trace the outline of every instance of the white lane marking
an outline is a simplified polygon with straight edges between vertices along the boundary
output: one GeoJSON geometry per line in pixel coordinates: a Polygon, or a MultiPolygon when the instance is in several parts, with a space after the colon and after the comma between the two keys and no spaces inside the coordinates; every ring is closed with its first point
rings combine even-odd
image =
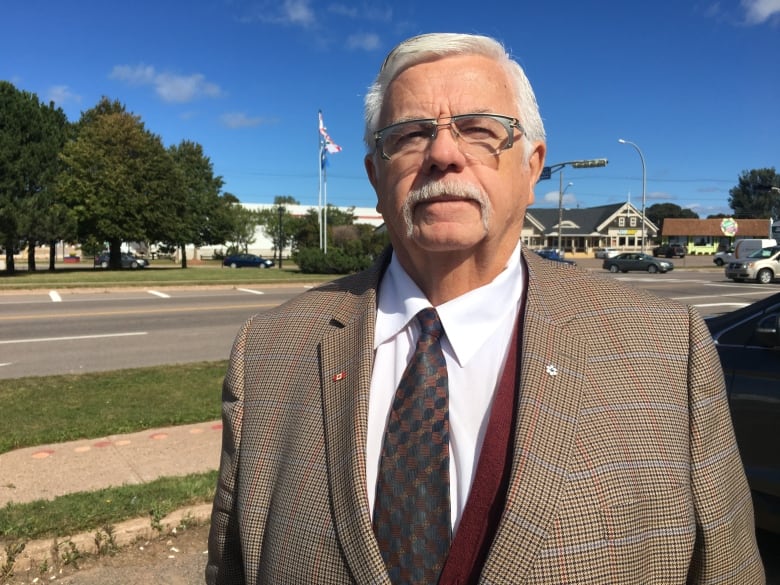
{"type": "Polygon", "coordinates": [[[105,334],[93,335],[73,336],[57,337],[9,340],[0,340],[0,345],[5,344],[36,343],[40,342],[63,341],[80,340],[97,339],[119,337],[147,335],[147,332],[128,332],[124,333],[105,334]]]}
{"type": "Polygon", "coordinates": [[[170,298],[170,295],[169,295],[165,293],[153,290],[146,291],[150,294],[157,296],[161,298],[170,298]]]}
{"type": "Polygon", "coordinates": [[[258,295],[262,295],[265,293],[264,292],[251,289],[241,288],[236,289],[241,292],[244,292],[258,295]]]}
{"type": "Polygon", "coordinates": [[[12,365],[12,363],[10,362],[6,363],[0,363],[0,367],[12,365]]]}
{"type": "Polygon", "coordinates": [[[62,302],[62,298],[61,297],[57,291],[49,291],[49,296],[52,302],[62,302]]]}

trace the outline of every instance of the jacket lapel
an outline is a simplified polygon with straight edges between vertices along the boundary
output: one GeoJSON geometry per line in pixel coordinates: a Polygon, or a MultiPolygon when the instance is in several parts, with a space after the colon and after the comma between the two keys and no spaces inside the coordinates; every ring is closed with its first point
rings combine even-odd
{"type": "Polygon", "coordinates": [[[539,261],[529,260],[529,275],[525,311],[522,317],[521,362],[518,413],[515,430],[513,463],[505,510],[482,575],[484,582],[498,582],[509,566],[518,583],[525,579],[548,533],[565,485],[577,426],[583,387],[587,349],[583,340],[572,335],[567,325],[567,310],[559,308],[561,282],[551,279],[546,283],[546,271],[539,261]],[[547,291],[559,291],[551,296],[547,291]]]}
{"type": "Polygon", "coordinates": [[[335,314],[332,322],[335,328],[322,339],[321,379],[324,416],[327,469],[336,534],[355,581],[359,583],[390,583],[373,533],[366,490],[366,471],[365,460],[369,393],[373,360],[373,346],[376,312],[376,290],[371,290],[361,299],[348,298],[335,314]]]}

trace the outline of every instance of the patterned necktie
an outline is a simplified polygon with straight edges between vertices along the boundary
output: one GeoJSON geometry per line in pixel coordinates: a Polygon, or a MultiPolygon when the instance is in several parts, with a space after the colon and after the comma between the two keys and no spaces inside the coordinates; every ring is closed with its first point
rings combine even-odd
{"type": "Polygon", "coordinates": [[[384,439],[376,492],[373,526],[392,584],[433,584],[437,582],[449,550],[451,539],[449,484],[449,436],[447,371],[440,340],[443,330],[435,309],[427,308],[417,314],[421,329],[415,352],[403,375],[395,395],[384,439]]]}

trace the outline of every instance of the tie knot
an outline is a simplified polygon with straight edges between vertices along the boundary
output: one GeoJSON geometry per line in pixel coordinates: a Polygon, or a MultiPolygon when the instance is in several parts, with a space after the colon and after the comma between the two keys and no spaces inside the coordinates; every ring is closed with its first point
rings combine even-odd
{"type": "Polygon", "coordinates": [[[431,307],[419,311],[417,316],[421,329],[421,338],[428,336],[438,339],[442,336],[443,328],[441,322],[435,309],[431,307]]]}

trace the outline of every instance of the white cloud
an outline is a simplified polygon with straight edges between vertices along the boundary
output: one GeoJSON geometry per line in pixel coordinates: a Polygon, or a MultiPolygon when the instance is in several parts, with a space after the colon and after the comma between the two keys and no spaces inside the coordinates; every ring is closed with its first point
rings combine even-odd
{"type": "Polygon", "coordinates": [[[81,96],[72,92],[68,86],[64,85],[60,85],[56,86],[52,86],[46,91],[45,102],[53,101],[58,106],[63,106],[64,104],[72,102],[77,103],[81,103],[81,96]]]}
{"type": "Polygon", "coordinates": [[[154,87],[155,91],[160,98],[167,102],[185,103],[201,97],[218,97],[222,95],[222,91],[218,85],[206,81],[204,75],[196,73],[188,76],[184,76],[167,73],[158,73],[153,66],[143,65],[132,66],[128,65],[116,65],[108,77],[134,85],[150,85],[154,87]]]}
{"type": "MultiPolygon", "coordinates": [[[[542,199],[547,204],[552,204],[556,207],[558,206],[559,198],[559,191],[550,191],[545,193],[542,199]]],[[[577,202],[575,193],[565,192],[563,196],[563,208],[570,208],[575,207],[577,202]]]]}
{"type": "Polygon", "coordinates": [[[351,35],[347,38],[347,46],[351,49],[357,49],[370,51],[379,48],[380,44],[380,40],[378,35],[371,33],[359,33],[351,35]]]}
{"type": "Polygon", "coordinates": [[[268,121],[261,117],[251,117],[243,113],[225,113],[220,118],[222,124],[232,129],[258,126],[267,122],[268,121]]]}
{"type": "Polygon", "coordinates": [[[741,4],[745,11],[745,19],[747,24],[761,24],[776,16],[780,15],[780,0],[741,0],[741,4]]]}
{"type": "Polygon", "coordinates": [[[282,10],[284,17],[289,23],[304,26],[309,26],[315,22],[314,14],[309,5],[309,0],[284,0],[282,10]]]}

